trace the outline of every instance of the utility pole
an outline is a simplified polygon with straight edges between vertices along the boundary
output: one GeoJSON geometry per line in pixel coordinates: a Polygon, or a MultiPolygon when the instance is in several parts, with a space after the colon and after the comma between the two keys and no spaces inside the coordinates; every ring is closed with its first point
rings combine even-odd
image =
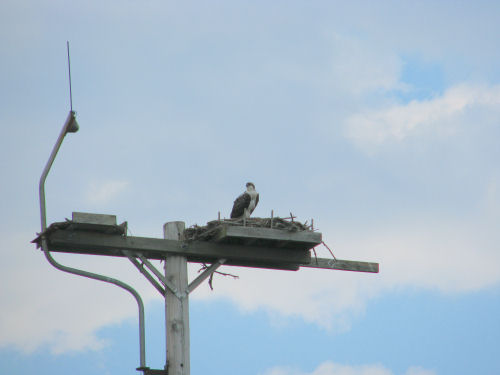
{"type": "MultiPolygon", "coordinates": [[[[174,293],[170,288],[166,287],[165,299],[166,341],[166,369],[169,375],[190,375],[190,363],[189,320],[189,303],[187,291],[188,284],[187,265],[187,257],[179,255],[170,255],[165,258],[165,279],[171,282],[173,286],[178,290],[174,293]]],[[[180,221],[164,223],[164,238],[179,241],[183,240],[185,223],[180,221]]]]}

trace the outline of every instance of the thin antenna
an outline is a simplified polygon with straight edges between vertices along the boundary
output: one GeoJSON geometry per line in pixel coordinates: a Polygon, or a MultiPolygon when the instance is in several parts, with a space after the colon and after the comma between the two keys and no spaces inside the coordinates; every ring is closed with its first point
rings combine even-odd
{"type": "Polygon", "coordinates": [[[72,94],[71,75],[71,71],[70,60],[69,41],[67,41],[67,50],[68,64],[69,82],[70,103],[70,108],[71,112],[73,112],[72,101],[72,94]]]}

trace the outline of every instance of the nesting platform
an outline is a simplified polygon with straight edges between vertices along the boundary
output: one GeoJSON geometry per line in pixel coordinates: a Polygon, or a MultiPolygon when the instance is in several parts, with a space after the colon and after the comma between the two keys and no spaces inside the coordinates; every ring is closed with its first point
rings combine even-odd
{"type": "Polygon", "coordinates": [[[40,246],[42,234],[47,239],[48,251],[124,257],[131,253],[151,259],[163,259],[170,255],[183,255],[191,262],[212,263],[224,258],[226,265],[288,270],[298,270],[302,264],[311,262],[309,249],[321,242],[321,234],[311,232],[316,240],[296,230],[288,231],[278,229],[249,226],[241,227],[237,223],[217,225],[210,224],[208,228],[199,227],[194,231],[186,229],[186,238],[179,240],[126,236],[126,224],[116,225],[116,219],[111,215],[83,215],[74,213],[72,220],[51,224],[47,230],[33,241],[40,246]]]}
{"type": "Polygon", "coordinates": [[[214,263],[223,259],[225,265],[287,270],[297,270],[301,267],[307,267],[365,272],[378,272],[378,264],[374,263],[329,259],[311,258],[311,249],[322,243],[322,234],[309,229],[305,225],[298,222],[288,222],[282,219],[259,219],[247,220],[244,226],[237,222],[213,221],[202,227],[196,226],[186,229],[182,240],[126,236],[126,223],[116,226],[116,221],[112,215],[89,216],[74,215],[72,220],[53,224],[33,241],[40,247],[42,236],[46,239],[48,251],[124,257],[131,255],[153,259],[164,259],[170,255],[180,255],[187,258],[188,262],[214,263]],[[272,220],[269,226],[267,220],[272,220]]]}
{"type": "Polygon", "coordinates": [[[252,218],[244,221],[240,220],[230,220],[214,221],[208,222],[206,226],[195,226],[185,229],[184,236],[187,241],[209,241],[218,243],[243,245],[248,246],[262,247],[285,248],[297,250],[308,250],[322,243],[322,237],[321,233],[315,232],[308,226],[296,221],[289,221],[279,218],[252,218]]]}

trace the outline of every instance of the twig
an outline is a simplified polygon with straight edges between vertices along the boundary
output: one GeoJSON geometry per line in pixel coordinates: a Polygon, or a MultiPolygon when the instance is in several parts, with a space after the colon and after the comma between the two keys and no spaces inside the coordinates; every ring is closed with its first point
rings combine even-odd
{"type": "Polygon", "coordinates": [[[313,246],[312,251],[313,251],[316,262],[316,264],[318,264],[317,255],[315,248],[313,246]]]}
{"type": "Polygon", "coordinates": [[[330,248],[328,247],[324,241],[322,241],[322,243],[329,251],[335,261],[337,260],[330,248]]]}
{"type": "MultiPolygon", "coordinates": [[[[235,279],[239,279],[239,276],[228,273],[226,273],[218,271],[214,271],[210,276],[208,282],[210,289],[213,290],[213,277],[214,273],[221,274],[219,275],[225,276],[229,276],[235,279]]],[[[199,269],[198,272],[199,273],[209,268],[204,262],[202,268],[199,269]]]]}
{"type": "Polygon", "coordinates": [[[286,217],[282,219],[285,220],[291,220],[292,224],[293,223],[295,218],[298,218],[295,216],[290,212],[290,217],[286,217]]]}

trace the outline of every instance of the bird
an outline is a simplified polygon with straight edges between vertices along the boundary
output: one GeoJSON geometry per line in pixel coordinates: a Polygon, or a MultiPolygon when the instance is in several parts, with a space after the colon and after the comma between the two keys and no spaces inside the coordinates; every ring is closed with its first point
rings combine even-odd
{"type": "Polygon", "coordinates": [[[255,189],[255,185],[251,182],[246,183],[246,191],[239,195],[234,202],[230,217],[233,219],[244,219],[249,218],[252,213],[257,205],[259,201],[259,193],[255,189]]]}

